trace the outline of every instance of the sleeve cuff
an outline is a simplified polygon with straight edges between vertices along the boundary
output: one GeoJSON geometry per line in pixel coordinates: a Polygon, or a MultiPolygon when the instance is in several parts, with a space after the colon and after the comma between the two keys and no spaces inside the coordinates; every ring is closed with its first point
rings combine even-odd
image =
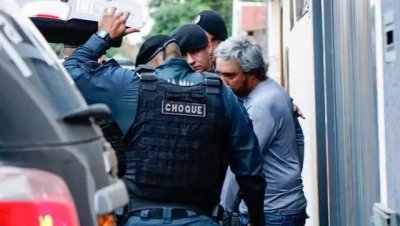
{"type": "Polygon", "coordinates": [[[99,57],[104,54],[109,47],[109,46],[104,40],[100,38],[95,34],[94,33],[84,45],[85,47],[89,49],[95,54],[99,57]]]}

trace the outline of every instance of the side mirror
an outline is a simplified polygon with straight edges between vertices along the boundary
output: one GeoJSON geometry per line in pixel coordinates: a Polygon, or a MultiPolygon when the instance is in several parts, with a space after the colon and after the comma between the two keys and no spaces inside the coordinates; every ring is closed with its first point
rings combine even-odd
{"type": "Polygon", "coordinates": [[[70,123],[85,123],[90,121],[90,118],[92,118],[96,121],[99,122],[97,121],[105,120],[111,118],[111,113],[109,109],[106,105],[102,104],[93,104],[84,109],[78,109],[74,111],[69,113],[62,118],[65,122],[70,123]]]}

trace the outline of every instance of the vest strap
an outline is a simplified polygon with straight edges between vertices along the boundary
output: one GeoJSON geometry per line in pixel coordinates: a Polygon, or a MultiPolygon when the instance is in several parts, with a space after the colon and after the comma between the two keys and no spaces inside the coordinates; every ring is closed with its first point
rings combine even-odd
{"type": "Polygon", "coordinates": [[[203,73],[205,77],[206,93],[211,94],[219,94],[220,92],[220,86],[222,85],[222,81],[220,80],[219,76],[213,73],[205,72],[203,72],[203,73]]]}
{"type": "Polygon", "coordinates": [[[139,75],[141,82],[142,88],[145,90],[156,90],[156,89],[157,84],[156,83],[157,79],[154,68],[148,65],[139,65],[136,71],[139,75]]]}

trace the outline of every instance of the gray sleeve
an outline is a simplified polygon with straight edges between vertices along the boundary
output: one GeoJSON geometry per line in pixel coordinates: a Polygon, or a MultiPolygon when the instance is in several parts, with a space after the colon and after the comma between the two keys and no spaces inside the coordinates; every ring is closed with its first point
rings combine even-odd
{"type": "Polygon", "coordinates": [[[271,143],[276,135],[277,131],[277,126],[274,118],[272,114],[269,110],[269,109],[256,106],[251,106],[248,110],[249,115],[253,123],[254,131],[257,137],[259,142],[260,150],[265,150],[265,147],[269,147],[271,143]]]}
{"type": "Polygon", "coordinates": [[[234,211],[237,201],[239,188],[234,175],[229,167],[227,170],[224,183],[222,189],[220,199],[221,197],[220,205],[224,208],[225,212],[230,213],[234,211]]]}
{"type": "Polygon", "coordinates": [[[301,171],[303,167],[304,157],[304,135],[300,124],[297,117],[295,116],[294,115],[294,120],[296,135],[296,143],[297,149],[299,156],[301,171]]]}

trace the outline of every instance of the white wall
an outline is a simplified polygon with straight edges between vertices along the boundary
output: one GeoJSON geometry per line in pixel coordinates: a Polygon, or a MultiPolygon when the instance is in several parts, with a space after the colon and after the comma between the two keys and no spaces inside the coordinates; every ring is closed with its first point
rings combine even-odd
{"type": "Polygon", "coordinates": [[[281,66],[281,25],[280,27],[281,22],[280,18],[281,18],[280,1],[269,1],[268,6],[267,18],[268,26],[268,57],[270,65],[268,71],[268,75],[279,83],[280,83],[280,78],[282,73],[281,66]]]}
{"type": "Polygon", "coordinates": [[[268,19],[269,33],[269,45],[270,51],[269,56],[271,60],[270,72],[277,73],[281,71],[280,60],[286,61],[286,56],[281,56],[281,54],[285,55],[285,49],[288,48],[289,52],[289,67],[289,76],[287,82],[290,96],[294,98],[294,102],[299,106],[306,117],[306,120],[299,119],[305,135],[305,155],[304,166],[302,176],[303,176],[304,190],[308,203],[307,212],[310,217],[307,221],[306,225],[311,226],[315,226],[319,225],[318,190],[316,136],[315,90],[314,67],[312,20],[309,12],[298,21],[290,31],[290,6],[289,1],[281,1],[274,0],[269,3],[270,10],[268,19]],[[281,24],[280,17],[281,13],[280,11],[281,3],[283,8],[283,19],[282,23],[283,35],[282,39],[283,47],[283,53],[280,52],[280,46],[281,38],[279,32],[281,24]]]}
{"type": "Polygon", "coordinates": [[[379,156],[380,178],[380,183],[381,203],[387,207],[388,203],[387,190],[387,182],[386,159],[385,122],[384,114],[385,108],[384,103],[384,81],[383,60],[383,56],[382,21],[381,5],[380,1],[372,0],[371,4],[375,6],[375,32],[376,42],[376,56],[377,78],[376,82],[377,86],[377,97],[378,119],[379,148],[379,156]]]}
{"type": "Polygon", "coordinates": [[[241,30],[241,23],[242,17],[241,13],[242,7],[247,6],[265,6],[265,2],[245,2],[238,0],[233,0],[233,4],[232,11],[233,11],[232,18],[232,36],[246,34],[246,32],[241,30]]]}
{"type": "Polygon", "coordinates": [[[399,112],[400,106],[400,82],[399,78],[400,64],[400,1],[396,0],[375,0],[376,13],[375,17],[376,21],[377,65],[377,80],[379,129],[380,159],[380,168],[381,202],[386,206],[399,214],[400,212],[400,191],[399,168],[400,154],[399,150],[400,142],[400,116],[399,112]],[[393,41],[392,46],[388,46],[386,34],[389,30],[393,30],[393,41]]]}
{"type": "Polygon", "coordinates": [[[288,83],[291,96],[296,104],[300,107],[306,118],[305,120],[299,119],[305,135],[305,149],[304,166],[302,174],[304,186],[304,190],[308,203],[307,212],[310,217],[307,221],[307,225],[312,226],[319,225],[318,192],[317,156],[316,141],[316,126],[314,70],[313,51],[313,45],[312,24],[310,15],[306,14],[293,28],[289,35],[286,39],[285,43],[289,50],[289,72],[290,74],[288,83]]]}

